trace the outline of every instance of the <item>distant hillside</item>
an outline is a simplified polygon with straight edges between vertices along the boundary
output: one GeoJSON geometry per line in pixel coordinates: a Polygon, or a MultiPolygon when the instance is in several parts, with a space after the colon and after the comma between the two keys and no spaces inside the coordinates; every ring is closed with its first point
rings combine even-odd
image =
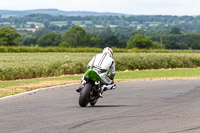
{"type": "Polygon", "coordinates": [[[48,14],[53,16],[57,16],[61,15],[66,16],[92,16],[90,15],[95,16],[105,16],[103,15],[110,16],[108,15],[115,16],[120,16],[124,15],[127,16],[127,14],[116,13],[104,12],[97,12],[81,11],[64,11],[56,9],[38,9],[36,10],[25,10],[21,11],[7,10],[0,10],[0,15],[5,18],[11,16],[22,17],[30,14],[37,13],[44,14],[48,14]]]}

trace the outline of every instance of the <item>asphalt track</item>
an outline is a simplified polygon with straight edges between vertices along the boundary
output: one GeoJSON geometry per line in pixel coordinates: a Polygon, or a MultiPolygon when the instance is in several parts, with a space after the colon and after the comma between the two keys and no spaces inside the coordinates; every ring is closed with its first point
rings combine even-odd
{"type": "Polygon", "coordinates": [[[75,91],[75,89],[78,85],[49,89],[33,93],[0,100],[0,133],[200,133],[200,79],[190,79],[188,80],[162,80],[140,81],[118,82],[117,84],[118,88],[113,91],[108,91],[104,93],[103,98],[98,101],[96,107],[91,107],[81,108],[78,104],[78,95],[75,91]]]}

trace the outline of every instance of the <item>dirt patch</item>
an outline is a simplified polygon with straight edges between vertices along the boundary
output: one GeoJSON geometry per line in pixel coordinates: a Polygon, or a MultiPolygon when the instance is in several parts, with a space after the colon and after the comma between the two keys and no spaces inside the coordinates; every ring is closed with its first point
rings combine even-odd
{"type": "Polygon", "coordinates": [[[74,83],[78,83],[81,81],[79,80],[72,80],[68,81],[44,81],[37,83],[33,83],[25,85],[19,86],[8,87],[8,88],[23,89],[30,91],[28,90],[34,90],[35,89],[47,87],[61,85],[74,83]]]}
{"type": "Polygon", "coordinates": [[[80,83],[80,80],[71,80],[69,81],[44,81],[36,83],[26,84],[28,85],[15,86],[4,88],[0,88],[0,97],[2,97],[16,94],[25,92],[41,88],[49,87],[54,86],[68,84],[76,83],[80,83]]]}

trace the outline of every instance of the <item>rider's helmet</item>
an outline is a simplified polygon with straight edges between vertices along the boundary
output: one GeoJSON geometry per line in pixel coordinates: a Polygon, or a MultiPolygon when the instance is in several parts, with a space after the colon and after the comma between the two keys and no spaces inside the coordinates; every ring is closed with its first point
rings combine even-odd
{"type": "Polygon", "coordinates": [[[111,48],[107,47],[105,49],[104,47],[103,53],[108,53],[110,56],[111,58],[113,55],[113,50],[111,48]]]}

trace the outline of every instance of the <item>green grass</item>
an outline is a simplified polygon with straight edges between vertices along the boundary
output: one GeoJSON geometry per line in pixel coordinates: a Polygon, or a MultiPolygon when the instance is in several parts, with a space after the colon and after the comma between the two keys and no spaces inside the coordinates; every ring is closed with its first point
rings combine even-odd
{"type": "MultiPolygon", "coordinates": [[[[55,77],[47,78],[32,79],[26,80],[6,81],[0,81],[0,97],[2,97],[15,94],[24,92],[36,89],[50,86],[59,85],[77,82],[80,83],[82,75],[72,75],[70,76],[55,77]]],[[[170,78],[174,79],[179,78],[185,78],[183,77],[190,78],[194,77],[196,78],[200,78],[200,68],[187,69],[185,68],[183,69],[177,69],[157,70],[147,70],[137,71],[117,72],[116,75],[115,80],[118,81],[130,80],[147,79],[157,79],[170,78]]]]}
{"type": "Polygon", "coordinates": [[[116,79],[145,79],[162,78],[168,78],[185,77],[189,77],[187,78],[194,77],[199,77],[200,79],[200,68],[196,68],[190,69],[184,68],[182,69],[168,69],[164,70],[166,69],[160,70],[150,70],[134,71],[122,72],[118,72],[116,75],[116,79]]]}

